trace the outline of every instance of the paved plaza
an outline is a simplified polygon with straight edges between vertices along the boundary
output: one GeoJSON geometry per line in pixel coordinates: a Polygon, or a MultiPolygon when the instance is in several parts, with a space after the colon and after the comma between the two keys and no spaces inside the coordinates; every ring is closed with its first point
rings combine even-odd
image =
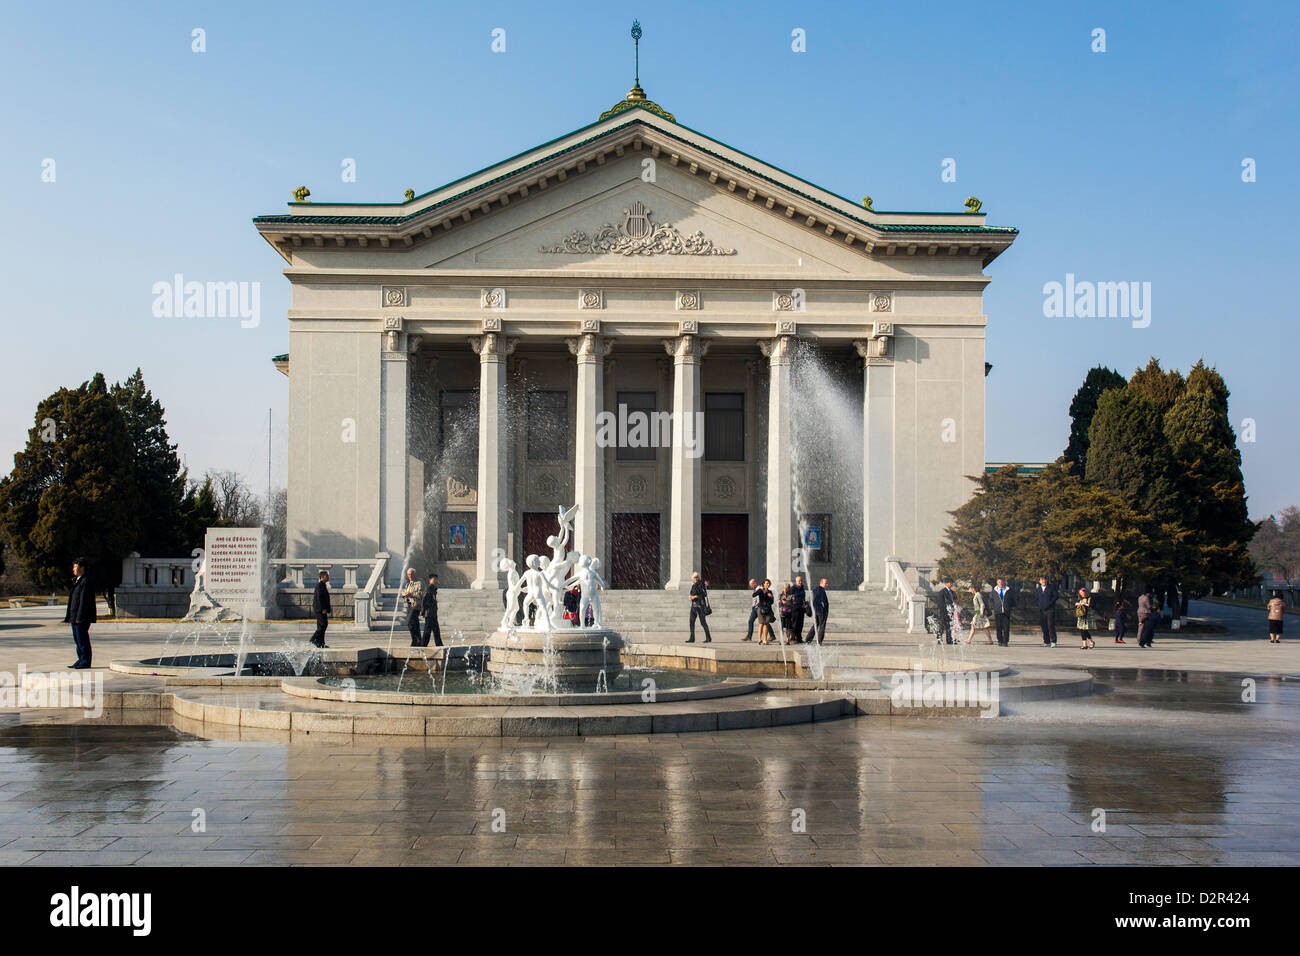
{"type": "MultiPolygon", "coordinates": [[[[420,741],[267,732],[262,739],[204,739],[172,726],[89,724],[75,711],[0,712],[0,865],[507,864],[1147,864],[1300,864],[1299,754],[1300,684],[1300,649],[1239,636],[1259,614],[1200,603],[1192,612],[1232,628],[1227,635],[1184,639],[1161,633],[1154,648],[1035,648],[1032,635],[1017,635],[1013,661],[1094,668],[1099,693],[1083,699],[1015,705],[1000,718],[849,718],[799,726],[721,732],[587,738],[470,738],[420,741]],[[1254,679],[1254,702],[1242,700],[1245,676],[1254,679]]],[[[69,655],[63,626],[12,615],[0,631],[0,670],[56,665],[69,655]]],[[[157,649],[157,637],[104,632],[96,637],[96,661],[157,649]]]]}

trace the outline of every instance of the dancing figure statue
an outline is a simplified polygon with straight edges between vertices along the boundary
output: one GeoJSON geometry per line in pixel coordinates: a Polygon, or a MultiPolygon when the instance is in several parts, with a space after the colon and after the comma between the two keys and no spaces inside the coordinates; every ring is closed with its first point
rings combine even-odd
{"type": "MultiPolygon", "coordinates": [[[[542,630],[548,631],[552,629],[550,589],[542,567],[543,558],[536,555],[530,555],[526,562],[527,569],[521,578],[526,589],[523,608],[526,614],[530,607],[535,611],[534,626],[542,630]]],[[[509,626],[503,618],[503,630],[509,626]]]]}
{"type": "Polygon", "coordinates": [[[502,627],[507,628],[511,626],[518,616],[521,595],[519,586],[521,578],[514,560],[503,558],[500,562],[498,570],[506,574],[506,605],[502,621],[502,627]]]}
{"type": "Polygon", "coordinates": [[[600,563],[599,559],[584,555],[580,555],[566,586],[579,585],[581,592],[581,600],[578,620],[585,623],[589,607],[592,615],[592,627],[602,627],[602,615],[599,591],[607,585],[599,573],[600,563]]]}

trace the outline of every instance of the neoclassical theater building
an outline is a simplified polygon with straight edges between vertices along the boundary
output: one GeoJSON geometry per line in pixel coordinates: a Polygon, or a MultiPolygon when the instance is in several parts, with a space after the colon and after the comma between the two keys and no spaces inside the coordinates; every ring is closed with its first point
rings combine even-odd
{"type": "Polygon", "coordinates": [[[403,203],[350,204],[298,201],[285,214],[256,217],[256,229],[285,260],[292,289],[288,355],[278,362],[289,378],[288,559],[394,554],[387,577],[395,584],[403,558],[440,574],[443,587],[497,588],[496,556],[544,552],[558,506],[578,504],[574,547],[598,557],[613,587],[681,589],[699,569],[718,587],[742,586],[751,577],[790,580],[791,554],[805,544],[809,574],[844,589],[879,581],[887,555],[922,564],[936,560],[945,527],[985,466],[985,268],[1015,240],[1015,228],[988,226],[981,212],[883,212],[836,195],[680,124],[637,86],[594,123],[403,203]],[[625,427],[638,418],[673,424],[671,438],[625,427]]]}

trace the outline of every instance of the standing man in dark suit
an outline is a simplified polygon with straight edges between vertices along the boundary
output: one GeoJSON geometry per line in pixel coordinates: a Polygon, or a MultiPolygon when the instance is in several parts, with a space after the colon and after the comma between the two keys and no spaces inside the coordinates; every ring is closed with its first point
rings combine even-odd
{"type": "Polygon", "coordinates": [[[422,600],[422,608],[425,618],[422,641],[422,646],[427,647],[432,633],[436,646],[442,647],[438,618],[437,589],[438,576],[434,573],[430,573],[428,577],[428,584],[422,600]]]}
{"type": "Polygon", "coordinates": [[[792,614],[792,640],[797,643],[803,643],[803,624],[807,611],[807,593],[802,575],[797,574],[791,596],[792,614]]]}
{"type": "Polygon", "coordinates": [[[1045,576],[1040,576],[1039,583],[1036,588],[1036,601],[1040,616],[1040,626],[1042,633],[1044,646],[1056,646],[1057,642],[1055,615],[1058,592],[1056,586],[1048,581],[1045,576]]]}
{"type": "Polygon", "coordinates": [[[937,598],[938,618],[940,633],[936,639],[947,644],[953,644],[952,633],[953,611],[956,604],[955,594],[952,590],[952,581],[946,578],[942,583],[942,587],[937,598]]]}
{"type": "Polygon", "coordinates": [[[65,614],[65,622],[71,625],[78,660],[69,667],[75,669],[86,669],[92,667],[92,650],[89,634],[89,626],[97,621],[95,594],[88,573],[86,559],[80,557],[74,560],[72,567],[74,579],[65,614]]]}
{"type": "Polygon", "coordinates": [[[695,639],[695,624],[697,617],[703,628],[705,636],[704,643],[711,642],[711,636],[707,620],[708,609],[707,592],[707,582],[700,581],[700,576],[698,572],[692,574],[692,585],[690,589],[690,635],[686,643],[692,643],[695,639]]]}
{"type": "Polygon", "coordinates": [[[758,616],[758,605],[759,591],[757,579],[749,579],[749,586],[751,593],[751,611],[748,619],[747,634],[743,641],[752,641],[754,624],[758,616]]]}
{"type": "Polygon", "coordinates": [[[1002,646],[1009,646],[1010,621],[1011,613],[1015,605],[1015,598],[1013,592],[1008,588],[1004,579],[998,578],[990,598],[990,602],[995,618],[998,644],[1002,646]]]}
{"type": "Polygon", "coordinates": [[[328,571],[319,571],[318,582],[314,591],[312,606],[312,611],[316,618],[317,626],[310,641],[313,645],[320,648],[326,648],[325,635],[328,625],[328,617],[332,610],[330,595],[328,587],[328,571]]]}
{"type": "Polygon", "coordinates": [[[826,587],[829,579],[821,578],[817,586],[813,587],[811,604],[813,613],[813,622],[807,637],[807,642],[812,644],[814,637],[819,645],[824,642],[825,630],[827,621],[829,605],[826,587]]]}

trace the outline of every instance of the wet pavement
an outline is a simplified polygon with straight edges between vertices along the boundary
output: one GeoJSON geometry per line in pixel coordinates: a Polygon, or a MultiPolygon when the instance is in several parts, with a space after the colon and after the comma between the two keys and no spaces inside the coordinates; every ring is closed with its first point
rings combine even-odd
{"type": "Polygon", "coordinates": [[[862,718],[758,730],[604,738],[395,740],[294,735],[254,742],[198,739],[166,727],[70,726],[68,714],[0,714],[0,865],[464,864],[1300,864],[1299,776],[1300,680],[1132,668],[1096,671],[1101,693],[1088,699],[1018,705],[1002,719],[862,718]]]}

